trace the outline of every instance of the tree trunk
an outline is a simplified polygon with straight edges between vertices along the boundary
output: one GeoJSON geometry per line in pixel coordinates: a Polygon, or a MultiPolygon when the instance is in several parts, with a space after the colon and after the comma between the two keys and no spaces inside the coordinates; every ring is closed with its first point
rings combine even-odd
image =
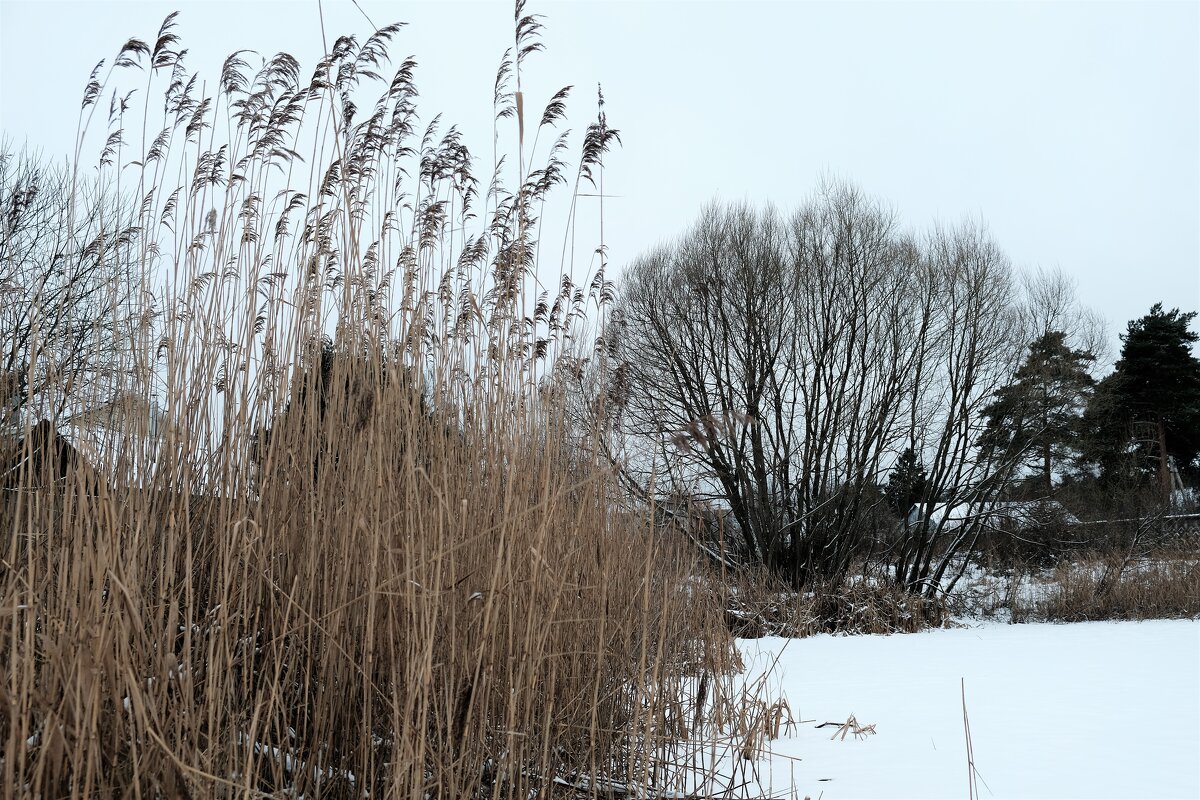
{"type": "Polygon", "coordinates": [[[1052,479],[1051,456],[1051,445],[1046,442],[1043,446],[1042,460],[1043,458],[1044,489],[1047,496],[1051,495],[1053,488],[1052,479]]]}
{"type": "Polygon", "coordinates": [[[1165,426],[1160,416],[1157,422],[1157,429],[1159,453],[1159,473],[1164,503],[1169,506],[1171,501],[1172,486],[1171,475],[1168,458],[1165,426]]]}

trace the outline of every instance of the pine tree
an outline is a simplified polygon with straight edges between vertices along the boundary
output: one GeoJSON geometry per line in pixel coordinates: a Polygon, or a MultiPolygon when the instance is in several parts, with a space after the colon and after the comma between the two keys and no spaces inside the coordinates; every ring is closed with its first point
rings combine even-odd
{"type": "Polygon", "coordinates": [[[984,410],[987,426],[980,442],[981,448],[990,456],[1013,460],[1016,465],[1033,469],[1043,492],[1053,491],[1053,473],[1074,467],[1080,458],[1083,414],[1096,383],[1087,370],[1095,358],[1090,352],[1070,348],[1062,331],[1048,331],[1029,345],[1027,357],[1015,374],[1013,382],[999,390],[994,401],[984,410]]]}
{"type": "Polygon", "coordinates": [[[1197,458],[1200,453],[1200,362],[1191,352],[1191,345],[1200,340],[1200,336],[1188,329],[1197,312],[1181,313],[1177,308],[1165,313],[1159,302],[1153,306],[1148,315],[1130,322],[1124,335],[1122,352],[1113,374],[1104,381],[1095,412],[1090,412],[1094,437],[1100,441],[1093,445],[1096,460],[1103,465],[1120,462],[1120,453],[1133,450],[1142,463],[1153,463],[1165,499],[1170,499],[1171,477],[1168,458],[1173,458],[1182,472],[1194,473],[1200,469],[1197,458]],[[1153,438],[1135,435],[1135,425],[1140,423],[1153,431],[1153,438]]]}
{"type": "Polygon", "coordinates": [[[888,506],[897,517],[904,519],[913,505],[923,500],[928,484],[925,468],[913,447],[908,447],[899,457],[889,476],[884,495],[888,506]]]}

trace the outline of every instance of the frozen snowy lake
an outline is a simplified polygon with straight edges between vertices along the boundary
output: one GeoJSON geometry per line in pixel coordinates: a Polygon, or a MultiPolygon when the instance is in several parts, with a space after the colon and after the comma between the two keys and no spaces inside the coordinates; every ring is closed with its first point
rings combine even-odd
{"type": "Polygon", "coordinates": [[[772,757],[757,764],[759,783],[768,796],[786,796],[794,786],[799,796],[835,800],[851,798],[968,798],[968,778],[962,694],[964,684],[980,798],[1200,798],[1200,620],[1010,625],[990,623],[974,627],[889,636],[821,636],[798,640],[773,638],[739,641],[750,678],[775,664],[768,685],[785,696],[799,725],[771,743],[772,757]],[[844,722],[853,713],[860,725],[875,725],[875,735],[831,741],[835,727],[815,728],[822,722],[844,722]]]}

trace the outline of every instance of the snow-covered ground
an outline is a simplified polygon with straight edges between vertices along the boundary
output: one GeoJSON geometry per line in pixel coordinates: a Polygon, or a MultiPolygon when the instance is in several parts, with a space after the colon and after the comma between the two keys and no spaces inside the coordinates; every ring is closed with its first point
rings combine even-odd
{"type": "Polygon", "coordinates": [[[889,636],[820,636],[798,640],[773,638],[740,641],[749,679],[770,668],[769,687],[786,698],[797,724],[769,745],[773,755],[755,765],[761,787],[770,796],[805,795],[833,800],[852,798],[968,798],[968,766],[963,715],[964,686],[980,798],[1200,798],[1200,620],[1011,625],[987,623],[974,627],[889,636]],[[836,728],[815,726],[828,722],[844,723],[852,713],[861,726],[874,725],[874,735],[831,740],[836,728]]]}

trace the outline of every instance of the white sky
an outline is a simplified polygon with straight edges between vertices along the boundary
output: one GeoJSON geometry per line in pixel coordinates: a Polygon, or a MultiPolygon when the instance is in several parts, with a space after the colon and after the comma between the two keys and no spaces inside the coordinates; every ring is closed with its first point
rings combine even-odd
{"type": "MultiPolygon", "coordinates": [[[[595,83],[603,84],[610,124],[620,129],[624,145],[607,161],[605,227],[611,262],[619,267],[645,249],[685,228],[710,199],[769,201],[789,209],[805,199],[823,174],[845,177],[892,204],[912,230],[969,216],[983,219],[1017,266],[1059,267],[1077,278],[1081,297],[1109,319],[1114,335],[1158,301],[1187,310],[1200,308],[1200,2],[1057,3],[559,2],[531,0],[528,11],[544,14],[546,52],[532,57],[525,80],[526,100],[537,112],[557,87],[574,84],[568,124],[580,132],[594,116],[595,83]]],[[[322,48],[316,1],[79,2],[0,0],[0,130],[19,143],[26,140],[49,156],[66,155],[73,140],[80,98],[91,68],[133,35],[152,42],[163,16],[176,8],[190,66],[212,75],[230,50],[288,51],[300,58],[306,76],[322,48]]],[[[496,65],[511,40],[512,4],[506,0],[479,3],[358,0],[375,24],[408,21],[392,57],[417,56],[422,117],[439,112],[466,131],[484,182],[491,169],[491,95],[496,65]]],[[[369,33],[371,27],[350,0],[324,0],[328,35],[369,33]]]]}

